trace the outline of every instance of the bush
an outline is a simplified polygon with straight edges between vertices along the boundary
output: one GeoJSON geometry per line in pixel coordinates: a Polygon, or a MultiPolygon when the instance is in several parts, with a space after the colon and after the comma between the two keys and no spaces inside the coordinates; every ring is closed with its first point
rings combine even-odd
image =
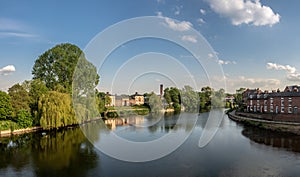
{"type": "Polygon", "coordinates": [[[33,119],[31,115],[28,111],[21,109],[23,110],[19,110],[17,114],[17,123],[18,127],[22,128],[26,128],[31,127],[33,123],[33,119]]]}

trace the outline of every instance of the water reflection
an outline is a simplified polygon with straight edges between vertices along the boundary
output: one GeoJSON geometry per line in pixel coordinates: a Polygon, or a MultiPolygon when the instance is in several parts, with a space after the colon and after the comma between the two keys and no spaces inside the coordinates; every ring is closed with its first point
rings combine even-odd
{"type": "Polygon", "coordinates": [[[267,130],[259,129],[261,128],[251,127],[245,126],[243,132],[242,130],[242,135],[257,143],[278,148],[281,148],[290,151],[296,152],[300,152],[300,136],[296,135],[285,133],[276,132],[267,130]]]}
{"type": "MultiPolygon", "coordinates": [[[[202,134],[209,115],[208,113],[202,113],[197,116],[198,120],[194,128],[192,114],[183,113],[181,114],[169,114],[159,118],[149,115],[148,116],[128,117],[121,125],[116,122],[115,129],[111,129],[102,121],[97,121],[88,123],[76,128],[65,129],[59,131],[47,132],[44,136],[41,132],[5,138],[0,138],[0,176],[63,176],[83,176],[87,177],[94,176],[187,176],[298,176],[300,163],[300,137],[295,135],[279,133],[241,125],[236,123],[225,117],[216,135],[208,145],[203,148],[198,147],[199,138],[202,134]],[[150,141],[176,132],[186,136],[191,131],[192,131],[187,140],[171,153],[157,160],[141,163],[129,163],[112,158],[97,150],[92,144],[97,143],[108,137],[109,134],[114,133],[125,139],[136,143],[150,141]],[[86,134],[92,143],[85,138],[86,134]]],[[[137,151],[132,155],[142,156],[142,153],[148,153],[155,146],[147,145],[139,155],[137,151]]],[[[169,139],[171,143],[179,137],[173,139],[169,139]]],[[[164,144],[160,144],[159,148],[163,148],[164,144]]],[[[108,147],[113,149],[118,149],[117,145],[116,147],[108,147]]]]}
{"type": "Polygon", "coordinates": [[[79,128],[72,128],[72,129],[57,131],[47,132],[45,136],[40,133],[21,135],[8,138],[1,138],[0,155],[0,174],[7,173],[11,176],[21,176],[17,173],[12,173],[7,169],[13,168],[15,172],[28,171],[34,172],[38,176],[86,176],[89,170],[97,166],[98,156],[94,150],[93,145],[87,141],[82,132],[79,128]],[[27,168],[34,168],[30,170],[27,168]],[[3,173],[1,169],[4,169],[3,173]]]}

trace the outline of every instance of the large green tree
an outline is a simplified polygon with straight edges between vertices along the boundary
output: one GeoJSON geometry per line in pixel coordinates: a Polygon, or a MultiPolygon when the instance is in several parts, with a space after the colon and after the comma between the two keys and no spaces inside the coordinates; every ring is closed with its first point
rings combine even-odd
{"type": "Polygon", "coordinates": [[[28,91],[22,86],[19,84],[14,84],[10,89],[9,87],[8,92],[11,98],[12,108],[13,106],[13,112],[14,116],[16,116],[19,110],[24,110],[30,112],[30,108],[29,105],[31,101],[30,98],[28,91]]]}
{"type": "Polygon", "coordinates": [[[11,117],[12,115],[12,113],[13,109],[11,104],[11,100],[10,96],[6,93],[2,91],[0,91],[0,120],[5,120],[11,117]]]}
{"type": "MultiPolygon", "coordinates": [[[[73,78],[74,71],[78,62],[80,57],[83,59],[81,64],[85,65],[88,63],[84,57],[82,50],[73,44],[66,43],[64,44],[60,44],[55,46],[44,53],[36,60],[32,71],[33,79],[39,79],[45,83],[47,87],[51,90],[56,90],[60,91],[64,90],[69,93],[71,93],[73,78]]],[[[94,83],[98,81],[93,81],[94,83]]],[[[99,75],[97,78],[99,79],[99,75]]]]}
{"type": "Polygon", "coordinates": [[[39,100],[38,107],[38,111],[40,118],[40,125],[44,128],[46,129],[57,128],[61,127],[78,123],[78,122],[75,117],[73,112],[71,98],[69,94],[57,92],[58,91],[50,91],[45,94],[43,94],[39,100]]]}

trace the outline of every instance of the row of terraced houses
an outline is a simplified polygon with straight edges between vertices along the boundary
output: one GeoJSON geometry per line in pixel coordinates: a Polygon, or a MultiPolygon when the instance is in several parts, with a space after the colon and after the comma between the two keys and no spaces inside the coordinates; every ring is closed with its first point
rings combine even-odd
{"type": "Polygon", "coordinates": [[[244,113],[245,112],[263,113],[284,114],[298,114],[298,109],[300,106],[300,86],[295,85],[293,86],[288,86],[283,90],[285,91],[276,90],[270,91],[272,92],[267,91],[263,91],[259,89],[247,89],[243,94],[243,100],[245,107],[244,113]]]}

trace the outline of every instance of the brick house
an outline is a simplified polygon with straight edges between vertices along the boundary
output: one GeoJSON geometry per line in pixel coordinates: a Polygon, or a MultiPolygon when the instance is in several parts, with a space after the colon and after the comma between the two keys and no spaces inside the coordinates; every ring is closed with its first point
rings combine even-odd
{"type": "Polygon", "coordinates": [[[280,90],[269,92],[270,91],[262,91],[259,89],[247,89],[243,94],[243,100],[245,108],[244,112],[262,113],[283,114],[298,114],[298,109],[300,106],[300,87],[295,85],[296,86],[287,86],[282,93],[280,90]]]}

